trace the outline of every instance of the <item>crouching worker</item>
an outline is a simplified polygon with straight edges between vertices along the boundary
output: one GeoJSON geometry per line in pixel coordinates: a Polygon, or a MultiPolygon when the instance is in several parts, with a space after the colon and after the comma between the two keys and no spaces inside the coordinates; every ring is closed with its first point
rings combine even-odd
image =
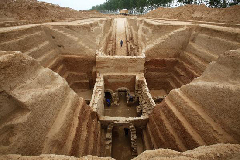
{"type": "Polygon", "coordinates": [[[110,99],[106,99],[107,106],[110,107],[111,106],[111,102],[110,99]]]}

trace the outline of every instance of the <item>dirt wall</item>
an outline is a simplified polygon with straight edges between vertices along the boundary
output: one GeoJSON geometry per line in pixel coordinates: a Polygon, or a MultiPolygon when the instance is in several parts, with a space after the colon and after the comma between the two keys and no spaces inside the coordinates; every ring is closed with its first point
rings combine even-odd
{"type": "Polygon", "coordinates": [[[68,85],[66,81],[57,74],[48,69],[43,67],[34,59],[19,52],[1,52],[0,57],[1,67],[0,74],[1,86],[0,84],[1,98],[4,100],[1,108],[7,114],[1,117],[0,131],[1,129],[0,150],[0,154],[6,154],[39,155],[43,153],[54,154],[75,155],[71,148],[78,142],[84,150],[80,149],[79,156],[88,155],[99,155],[100,145],[92,145],[94,144],[98,144],[100,133],[100,128],[97,121],[97,117],[90,107],[86,105],[84,99],[77,96],[77,95],[68,85]],[[7,108],[11,105],[11,111],[7,108]]]}
{"type": "Polygon", "coordinates": [[[125,88],[131,91],[132,92],[136,91],[135,90],[136,75],[104,75],[104,89],[107,90],[109,89],[115,92],[116,91],[121,88],[125,88]]]}
{"type": "Polygon", "coordinates": [[[97,72],[102,73],[140,73],[144,71],[144,69],[145,57],[141,56],[134,57],[132,56],[97,56],[96,59],[96,66],[97,72]]]}
{"type": "Polygon", "coordinates": [[[240,61],[239,57],[240,53],[238,49],[235,51],[231,51],[227,52],[223,55],[221,55],[216,63],[212,63],[206,70],[200,78],[195,80],[191,83],[183,87],[182,90],[191,98],[203,108],[208,114],[211,117],[218,123],[230,134],[238,141],[240,136],[239,119],[239,109],[238,107],[240,104],[238,96],[239,92],[238,84],[239,80],[239,69],[240,61]],[[204,82],[203,85],[199,83],[204,82]]]}
{"type": "Polygon", "coordinates": [[[238,119],[239,110],[237,106],[239,106],[239,101],[237,97],[238,93],[239,71],[238,72],[239,64],[239,50],[227,52],[218,58],[217,62],[212,62],[207,68],[203,75],[186,85],[183,85],[181,88],[172,90],[164,100],[164,101],[155,107],[152,114],[149,117],[149,122],[147,126],[147,133],[145,137],[149,137],[149,141],[153,148],[170,148],[177,150],[184,151],[188,149],[192,149],[204,145],[209,145],[217,143],[239,143],[239,117],[238,119]]]}

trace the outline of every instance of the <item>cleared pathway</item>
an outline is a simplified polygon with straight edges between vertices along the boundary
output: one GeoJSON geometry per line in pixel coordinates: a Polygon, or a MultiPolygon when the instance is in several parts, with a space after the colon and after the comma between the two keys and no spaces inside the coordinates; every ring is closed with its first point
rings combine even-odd
{"type": "Polygon", "coordinates": [[[116,27],[116,55],[121,56],[127,56],[127,51],[126,36],[126,29],[125,27],[127,22],[126,18],[117,18],[115,19],[116,27]],[[120,41],[123,40],[123,44],[122,48],[120,45],[120,41]]]}

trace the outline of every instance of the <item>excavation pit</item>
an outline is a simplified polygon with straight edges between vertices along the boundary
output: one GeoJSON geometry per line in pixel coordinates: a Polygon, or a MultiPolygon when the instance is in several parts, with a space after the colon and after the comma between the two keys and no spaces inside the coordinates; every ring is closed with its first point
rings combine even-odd
{"type": "Polygon", "coordinates": [[[135,98],[135,90],[136,76],[134,75],[105,75],[103,76],[104,82],[104,88],[105,92],[104,103],[104,116],[117,117],[137,117],[137,111],[136,107],[138,106],[138,102],[135,98]],[[106,102],[109,101],[111,102],[106,102]]]}
{"type": "Polygon", "coordinates": [[[239,95],[238,80],[237,74],[229,74],[239,72],[238,67],[231,58],[235,56],[236,62],[238,58],[235,50],[240,47],[239,40],[240,30],[226,27],[216,24],[206,24],[168,20],[136,18],[131,17],[120,19],[108,18],[83,20],[72,22],[41,24],[4,28],[0,32],[1,36],[0,43],[1,50],[11,51],[18,50],[23,53],[0,54],[3,66],[8,63],[2,54],[10,60],[9,67],[16,67],[8,73],[1,69],[3,89],[0,95],[3,101],[9,104],[6,114],[1,113],[1,118],[5,116],[9,123],[1,123],[1,135],[6,143],[5,150],[0,150],[2,154],[15,153],[26,155],[39,155],[43,153],[69,155],[79,157],[87,155],[110,156],[117,158],[123,155],[117,155],[121,147],[126,147],[127,159],[146,150],[166,148],[182,151],[195,148],[199,146],[220,143],[239,143],[239,114],[231,111],[238,111],[239,101],[236,95],[239,95]],[[117,31],[115,28],[118,21],[125,24],[121,31],[126,31],[121,39],[125,39],[124,49],[118,46],[119,37],[115,37],[117,31]],[[129,141],[129,136],[124,135],[124,125],[135,129],[136,137],[129,141]],[[105,104],[108,97],[112,103],[109,107],[105,104]],[[218,98],[228,96],[229,102],[218,98]],[[109,134],[113,134],[112,141],[108,140],[109,134]],[[132,96],[135,103],[130,103],[130,96],[132,96]],[[17,120],[13,122],[16,111],[17,120]],[[7,133],[16,130],[13,135],[7,133]],[[15,62],[11,57],[17,57],[15,62]],[[119,145],[124,138],[124,144],[119,145]],[[19,142],[22,135],[24,140],[19,142]],[[24,135],[35,135],[28,137],[24,135]],[[231,80],[226,78],[226,74],[231,80]],[[231,117],[226,113],[231,113],[231,117]],[[121,138],[116,137],[121,134],[121,138]]]}
{"type": "Polygon", "coordinates": [[[109,106],[106,104],[104,108],[104,116],[117,117],[137,117],[137,111],[136,106],[137,108],[138,104],[137,102],[133,103],[129,102],[130,103],[127,103],[127,99],[130,98],[126,95],[128,94],[127,91],[118,91],[118,98],[119,100],[117,105],[116,105],[113,103],[109,106]]]}

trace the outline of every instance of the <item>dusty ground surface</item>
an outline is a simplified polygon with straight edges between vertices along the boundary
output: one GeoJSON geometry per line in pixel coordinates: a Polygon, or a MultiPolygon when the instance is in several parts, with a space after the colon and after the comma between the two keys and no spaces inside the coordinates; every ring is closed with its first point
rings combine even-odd
{"type": "Polygon", "coordinates": [[[161,149],[150,151],[146,151],[134,159],[135,160],[161,160],[201,160],[223,160],[238,159],[239,155],[240,145],[226,144],[215,144],[217,145],[199,147],[193,150],[191,150],[184,152],[179,152],[167,149],[161,149]]]}
{"type": "MultiPolygon", "coordinates": [[[[160,96],[170,92],[164,103],[156,106],[153,114],[149,116],[146,135],[143,143],[149,142],[150,149],[171,148],[172,150],[167,150],[148,151],[141,155],[138,159],[165,159],[170,158],[181,159],[209,159],[213,158],[226,159],[233,158],[234,154],[239,152],[239,145],[217,145],[217,147],[201,147],[193,151],[179,152],[173,150],[186,151],[202,145],[209,145],[217,143],[239,143],[240,126],[239,113],[239,61],[240,35],[240,29],[212,24],[198,24],[173,20],[162,20],[161,18],[239,23],[239,6],[223,9],[211,9],[204,6],[196,6],[192,5],[171,9],[164,9],[160,8],[138,19],[133,17],[116,19],[104,18],[87,19],[70,22],[59,22],[0,28],[0,50],[13,51],[22,51],[23,55],[17,52],[0,53],[0,77],[1,81],[0,96],[3,106],[0,113],[0,153],[7,154],[11,153],[27,155],[53,154],[70,155],[78,157],[85,155],[100,155],[101,145],[100,131],[101,125],[96,114],[84,102],[83,98],[90,99],[96,76],[96,50],[108,43],[112,25],[116,23],[116,55],[126,55],[127,49],[125,40],[128,35],[134,46],[145,52],[144,63],[132,63],[138,61],[133,55],[131,61],[127,61],[123,58],[108,60],[102,64],[116,75],[116,70],[131,74],[131,69],[142,66],[141,72],[144,72],[153,95],[160,96]],[[120,39],[124,39],[124,45],[120,48],[120,39]],[[127,22],[130,27],[125,29],[127,22]],[[202,75],[199,79],[192,80],[202,75]],[[113,68],[113,64],[118,67],[113,68]],[[123,65],[119,65],[120,61],[123,65]]],[[[16,21],[30,19],[30,23],[38,23],[56,21],[68,21],[90,17],[100,17],[99,13],[88,12],[84,13],[39,2],[22,0],[15,3],[11,1],[2,1],[0,13],[3,21],[11,20],[16,21]]],[[[120,94],[120,105],[107,111],[109,116],[121,116],[128,117],[136,116],[136,106],[126,106],[126,96],[120,94]]],[[[129,158],[129,141],[123,141],[119,138],[114,152],[118,151],[116,158],[125,156],[129,158]]],[[[16,157],[22,159],[49,159],[53,157],[16,157]]],[[[15,159],[9,155],[2,158],[15,159]]],[[[63,157],[67,159],[77,159],[73,157],[63,157]]],[[[126,77],[121,80],[126,82],[126,77]]],[[[134,89],[135,85],[130,86],[134,89]]]]}
{"type": "Polygon", "coordinates": [[[43,153],[53,153],[64,155],[72,155],[79,156],[83,154],[86,155],[93,155],[94,153],[89,153],[89,151],[97,153],[101,149],[97,149],[98,143],[97,137],[99,128],[96,115],[89,106],[87,106],[83,99],[76,94],[69,86],[67,82],[57,74],[49,69],[42,66],[34,59],[19,52],[0,52],[0,97],[1,103],[0,122],[0,141],[0,153],[5,154],[10,150],[16,153],[24,155],[39,155],[43,153]],[[96,146],[92,146],[94,142],[96,146]]]}
{"type": "Polygon", "coordinates": [[[113,104],[110,107],[106,106],[105,105],[104,114],[105,116],[116,117],[135,117],[137,116],[136,107],[138,105],[134,104],[130,105],[130,103],[128,106],[127,102],[126,93],[125,94],[120,92],[119,101],[119,105],[117,106],[113,104]]]}
{"type": "MultiPolygon", "coordinates": [[[[168,149],[149,150],[144,152],[134,159],[135,160],[239,160],[240,156],[239,151],[240,153],[240,145],[228,144],[215,144],[217,145],[207,146],[202,146],[195,149],[184,152],[179,152],[168,149]]],[[[52,155],[30,156],[13,155],[15,154],[11,155],[1,155],[0,158],[2,160],[8,159],[11,160],[50,160],[48,159],[55,160],[90,160],[113,160],[113,158],[102,158],[89,156],[85,157],[78,158],[74,157],[57,155],[52,155]]],[[[123,152],[127,156],[124,158],[128,159],[127,158],[128,153],[124,152],[126,150],[119,150],[119,152],[123,152]]]]}
{"type": "Polygon", "coordinates": [[[148,13],[149,14],[144,15],[144,17],[163,18],[173,19],[184,20],[195,20],[202,21],[219,22],[236,23],[240,23],[240,16],[236,16],[240,14],[240,6],[238,5],[233,6],[228,8],[220,8],[222,9],[216,8],[209,8],[204,5],[188,5],[184,6],[175,8],[161,8],[161,7],[148,13]]]}
{"type": "Polygon", "coordinates": [[[112,153],[112,157],[118,160],[129,160],[133,158],[134,158],[131,154],[131,149],[130,134],[130,130],[128,134],[129,135],[125,135],[124,128],[124,126],[116,126],[118,127],[114,127],[113,132],[112,153]]]}
{"type": "Polygon", "coordinates": [[[28,156],[14,155],[0,156],[0,160],[114,160],[113,158],[107,157],[103,158],[103,157],[90,156],[86,156],[79,158],[71,156],[57,155],[52,155],[54,154],[49,155],[45,154],[44,156],[44,154],[42,155],[33,157],[32,155],[32,157],[28,156]]]}
{"type": "Polygon", "coordinates": [[[102,17],[105,15],[98,13],[100,12],[92,11],[78,11],[68,8],[63,8],[56,5],[53,5],[49,3],[39,2],[36,0],[16,0],[18,1],[10,0],[1,0],[0,3],[0,22],[3,21],[15,21],[24,20],[30,23],[55,22],[53,21],[71,21],[75,19],[89,18],[92,17],[102,17]]]}
{"type": "Polygon", "coordinates": [[[116,24],[116,44],[117,42],[116,47],[116,55],[121,56],[127,56],[127,52],[126,37],[126,26],[125,28],[126,22],[127,24],[126,18],[117,18],[115,22],[116,24]],[[122,39],[123,43],[122,47],[121,48],[120,42],[122,39]]]}

